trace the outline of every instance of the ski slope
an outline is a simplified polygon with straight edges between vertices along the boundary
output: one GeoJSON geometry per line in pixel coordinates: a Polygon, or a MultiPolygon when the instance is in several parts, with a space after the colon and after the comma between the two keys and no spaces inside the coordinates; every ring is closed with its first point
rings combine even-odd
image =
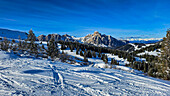
{"type": "Polygon", "coordinates": [[[153,96],[157,95],[162,96],[168,96],[170,91],[170,82],[168,81],[158,79],[146,76],[139,74],[132,73],[121,70],[111,69],[107,69],[91,67],[87,66],[73,65],[59,62],[61,61],[56,62],[40,59],[21,57],[1,51],[0,52],[0,96],[18,95],[22,96],[109,96],[118,95],[116,96],[125,95],[137,96],[139,95],[148,96],[146,95],[153,96]]]}

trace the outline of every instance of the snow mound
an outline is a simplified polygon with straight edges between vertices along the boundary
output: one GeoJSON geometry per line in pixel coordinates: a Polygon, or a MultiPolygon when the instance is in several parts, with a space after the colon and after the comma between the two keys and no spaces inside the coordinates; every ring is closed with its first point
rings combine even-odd
{"type": "Polygon", "coordinates": [[[9,57],[9,55],[4,53],[7,53],[5,52],[0,50],[0,60],[4,59],[8,59],[9,57]]]}

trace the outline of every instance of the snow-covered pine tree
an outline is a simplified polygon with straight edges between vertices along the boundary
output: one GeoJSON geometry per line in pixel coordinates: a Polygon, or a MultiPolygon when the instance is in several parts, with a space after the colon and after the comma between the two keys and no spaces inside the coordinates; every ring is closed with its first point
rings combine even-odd
{"type": "Polygon", "coordinates": [[[14,47],[13,46],[13,45],[15,42],[14,38],[11,42],[10,48],[12,51],[14,47]]]}
{"type": "Polygon", "coordinates": [[[9,47],[9,42],[5,36],[4,39],[2,43],[1,44],[1,49],[5,51],[7,51],[9,47]]]}

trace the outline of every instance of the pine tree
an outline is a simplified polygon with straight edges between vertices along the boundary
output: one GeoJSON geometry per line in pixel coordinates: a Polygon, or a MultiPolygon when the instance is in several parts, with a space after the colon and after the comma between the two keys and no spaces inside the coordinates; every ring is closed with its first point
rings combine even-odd
{"type": "Polygon", "coordinates": [[[2,43],[1,44],[1,49],[5,51],[7,51],[9,47],[9,42],[5,36],[4,39],[2,43]]]}
{"type": "Polygon", "coordinates": [[[84,56],[84,62],[88,62],[88,58],[87,60],[86,56],[84,56]]]}
{"type": "Polygon", "coordinates": [[[54,37],[51,37],[50,41],[48,43],[48,51],[47,49],[48,56],[50,56],[53,61],[54,59],[54,58],[58,56],[58,48],[57,41],[56,43],[54,37]]]}
{"type": "Polygon", "coordinates": [[[85,49],[84,51],[84,55],[82,56],[87,57],[87,53],[85,49]]]}
{"type": "Polygon", "coordinates": [[[62,49],[62,54],[64,54],[64,51],[62,49]]]}
{"type": "Polygon", "coordinates": [[[45,49],[44,45],[42,45],[42,49],[45,49]]]}
{"type": "Polygon", "coordinates": [[[116,65],[119,65],[119,62],[116,61],[116,65]]]}
{"type": "Polygon", "coordinates": [[[101,60],[103,60],[104,62],[105,54],[102,54],[101,60]]]}
{"type": "Polygon", "coordinates": [[[22,44],[20,36],[19,37],[19,40],[18,47],[20,51],[22,48],[22,44]]]}
{"type": "Polygon", "coordinates": [[[108,58],[106,54],[105,56],[105,61],[109,62],[108,61],[108,58]]]}
{"type": "Polygon", "coordinates": [[[29,46],[28,46],[30,50],[30,53],[37,53],[37,46],[35,45],[36,37],[32,30],[33,29],[29,30],[29,33],[26,41],[29,41],[29,46]]]}
{"type": "Polygon", "coordinates": [[[112,57],[111,59],[111,65],[115,64],[114,63],[114,59],[112,57]]]}
{"type": "Polygon", "coordinates": [[[79,53],[79,46],[76,51],[77,56],[79,53]]]}
{"type": "Polygon", "coordinates": [[[83,53],[81,49],[80,54],[80,56],[83,56],[83,53]]]}
{"type": "Polygon", "coordinates": [[[96,52],[94,50],[93,53],[92,53],[94,58],[96,58],[96,52]]]}
{"type": "Polygon", "coordinates": [[[101,52],[99,52],[98,56],[100,59],[101,55],[101,52]]]}
{"type": "Polygon", "coordinates": [[[29,35],[28,33],[27,41],[31,41],[29,42],[34,43],[36,41],[36,37],[32,30],[33,29],[29,30],[29,35]]]}
{"type": "Polygon", "coordinates": [[[88,50],[87,53],[87,57],[92,58],[92,54],[90,50],[88,50]]]}
{"type": "Polygon", "coordinates": [[[72,53],[74,49],[73,45],[70,45],[70,50],[72,53]]]}
{"type": "Polygon", "coordinates": [[[11,42],[10,50],[11,49],[12,51],[14,47],[13,46],[13,45],[15,42],[14,38],[11,42]]]}
{"type": "Polygon", "coordinates": [[[163,72],[164,77],[162,78],[166,79],[170,79],[170,73],[169,75],[170,71],[168,73],[168,70],[166,69],[170,68],[170,29],[168,29],[167,32],[166,37],[163,38],[162,47],[161,51],[162,49],[162,51],[160,60],[159,60],[161,64],[161,69],[160,67],[162,74],[163,72]]]}
{"type": "Polygon", "coordinates": [[[108,59],[106,54],[104,59],[105,63],[106,65],[108,63],[108,59]]]}
{"type": "Polygon", "coordinates": [[[154,68],[150,68],[148,72],[149,77],[150,76],[155,76],[153,75],[154,71],[154,68]]]}

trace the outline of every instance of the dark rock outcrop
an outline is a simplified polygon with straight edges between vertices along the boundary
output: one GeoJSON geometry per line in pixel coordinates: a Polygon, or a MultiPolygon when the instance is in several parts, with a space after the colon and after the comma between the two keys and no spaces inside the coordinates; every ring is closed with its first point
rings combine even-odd
{"type": "Polygon", "coordinates": [[[48,41],[52,38],[50,37],[54,37],[56,41],[59,40],[68,41],[72,41],[73,42],[77,40],[74,40],[71,36],[66,34],[61,36],[62,35],[56,34],[48,34],[47,36],[43,35],[41,35],[37,37],[39,41],[48,41]]]}
{"type": "Polygon", "coordinates": [[[41,35],[36,38],[40,41],[46,41],[46,36],[45,35],[41,35]]]}

